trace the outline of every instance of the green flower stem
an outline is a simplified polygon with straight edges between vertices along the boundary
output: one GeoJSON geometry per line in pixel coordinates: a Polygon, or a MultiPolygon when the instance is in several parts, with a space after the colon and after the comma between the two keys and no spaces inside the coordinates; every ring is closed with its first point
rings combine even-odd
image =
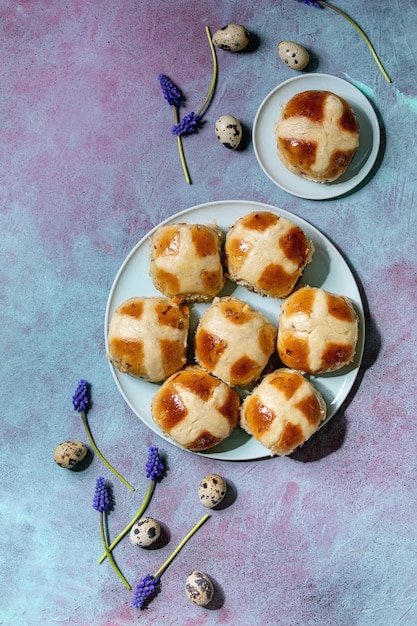
{"type": "Polygon", "coordinates": [[[120,541],[130,530],[137,520],[142,516],[146,509],[151,499],[155,485],[154,481],[150,479],[150,482],[142,504],[139,510],[134,517],[124,529],[107,548],[107,550],[99,559],[99,563],[102,563],[104,560],[120,541]]]}
{"type": "Polygon", "coordinates": [[[211,99],[214,92],[217,80],[218,68],[217,58],[215,48],[212,39],[209,27],[205,28],[209,43],[212,55],[213,63],[213,71],[211,84],[207,95],[202,105],[197,113],[197,116],[201,116],[205,109],[211,99]]]}
{"type": "Polygon", "coordinates": [[[91,445],[96,453],[109,470],[115,474],[131,491],[135,491],[135,488],[126,481],[105,458],[99,450],[96,445],[91,433],[88,423],[85,411],[80,411],[81,418],[83,422],[85,429],[91,445]]]}
{"type": "Polygon", "coordinates": [[[123,575],[119,568],[117,566],[112,556],[108,550],[104,529],[104,515],[103,510],[100,514],[100,523],[101,535],[104,548],[107,556],[112,566],[128,590],[131,590],[131,586],[123,575]]]}
{"type": "Polygon", "coordinates": [[[359,25],[348,15],[340,9],[334,6],[323,0],[317,0],[320,4],[329,8],[333,10],[341,15],[350,22],[363,38],[368,46],[378,66],[388,83],[391,83],[392,81],[383,66],[371,42],[365,33],[359,25]]]}
{"type": "Polygon", "coordinates": [[[178,554],[187,542],[195,533],[211,516],[207,513],[192,529],[184,538],[169,557],[153,576],[154,579],[159,578],[166,569],[178,554]]]}
{"type": "MultiPolygon", "coordinates": [[[[184,173],[187,184],[191,184],[191,180],[185,158],[182,141],[182,137],[179,135],[177,135],[177,141],[180,158],[184,173]]],[[[178,108],[174,105],[174,119],[175,125],[178,125],[180,121],[179,116],[178,108]]]]}

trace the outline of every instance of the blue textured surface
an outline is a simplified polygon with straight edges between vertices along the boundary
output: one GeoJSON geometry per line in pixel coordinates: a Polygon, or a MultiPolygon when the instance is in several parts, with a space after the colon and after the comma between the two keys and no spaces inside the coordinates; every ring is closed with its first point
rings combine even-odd
{"type": "Polygon", "coordinates": [[[288,626],[413,625],[417,623],[416,542],[417,493],[415,486],[417,437],[414,376],[417,368],[416,293],[416,129],[417,103],[415,73],[417,14],[414,2],[335,1],[363,26],[394,82],[386,83],[363,40],[351,24],[329,9],[315,10],[295,1],[163,2],[2,1],[0,8],[1,84],[0,204],[1,244],[1,441],[0,514],[1,578],[0,623],[15,626],[50,624],[113,626],[131,623],[186,626],[266,624],[288,626]],[[111,284],[125,256],[148,230],[174,213],[202,202],[239,198],[272,204],[302,216],[329,237],[347,258],[365,295],[367,330],[366,350],[358,384],[343,409],[299,452],[290,458],[230,463],[184,453],[151,433],[127,407],[115,387],[105,356],[103,330],[104,311],[111,284]],[[378,166],[368,181],[348,196],[323,202],[296,199],[273,185],[258,167],[250,139],[244,151],[228,152],[214,139],[214,121],[230,112],[250,131],[259,103],[279,83],[295,75],[279,61],[275,48],[281,39],[298,41],[315,57],[313,70],[342,77],[360,88],[378,111],[383,139],[378,166]],[[132,584],[158,568],[203,512],[196,495],[201,478],[212,471],[225,476],[237,494],[232,506],[215,512],[163,575],[161,592],[142,614],[131,607],[131,597],[107,562],[98,566],[101,547],[98,513],[91,507],[96,477],[110,475],[97,456],[83,472],[68,472],[53,462],[54,446],[67,439],[86,439],[80,418],[72,409],[71,397],[80,377],[92,382],[93,406],[88,418],[100,449],[137,488],[134,494],[114,480],[115,507],[107,522],[113,538],[137,511],[147,486],[144,466],[149,445],[158,445],[167,458],[170,470],[155,492],[148,513],[165,524],[170,541],[158,551],[137,551],[125,539],[115,551],[116,560],[132,584]],[[204,26],[214,31],[232,21],[246,25],[257,44],[254,50],[239,54],[218,51],[219,79],[203,130],[183,140],[193,185],[185,184],[175,139],[170,134],[171,112],[161,96],[157,75],[165,72],[185,91],[187,112],[199,107],[210,85],[212,64],[204,26]],[[216,583],[216,604],[209,610],[189,604],[184,593],[185,578],[193,568],[205,571],[216,583]]]}

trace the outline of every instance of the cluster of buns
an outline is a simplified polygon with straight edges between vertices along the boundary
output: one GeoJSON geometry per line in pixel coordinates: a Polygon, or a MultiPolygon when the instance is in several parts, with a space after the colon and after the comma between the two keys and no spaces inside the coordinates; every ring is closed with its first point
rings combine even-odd
{"type": "Polygon", "coordinates": [[[268,449],[271,455],[289,454],[311,436],[326,417],[326,407],[322,397],[304,375],[334,371],[351,362],[354,357],[358,333],[358,319],[350,301],[345,297],[329,293],[320,288],[296,287],[314,252],[313,244],[302,230],[287,219],[266,211],[249,213],[237,220],[225,236],[216,226],[180,223],[160,226],[151,237],[150,275],[161,296],[135,297],[122,303],[113,313],[108,330],[108,358],[121,372],[160,384],[151,404],[151,414],[156,424],[180,446],[193,451],[206,450],[227,438],[238,424],[268,449]],[[277,300],[277,324],[271,323],[263,314],[236,297],[220,294],[228,278],[263,296],[282,298],[281,309],[277,300]],[[207,306],[190,338],[190,307],[193,302],[206,302],[207,306]],[[280,365],[273,363],[279,355],[280,365]]]}
{"type": "Polygon", "coordinates": [[[340,96],[328,91],[308,90],[294,95],[283,107],[280,118],[275,127],[276,143],[278,155],[285,167],[294,174],[316,182],[325,183],[337,180],[348,168],[359,146],[360,129],[354,112],[350,104],[340,96]]]}

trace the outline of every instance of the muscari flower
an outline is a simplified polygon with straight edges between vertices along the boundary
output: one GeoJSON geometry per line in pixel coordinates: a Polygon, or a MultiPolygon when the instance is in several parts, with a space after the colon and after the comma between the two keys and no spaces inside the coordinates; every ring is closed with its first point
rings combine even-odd
{"type": "MultiPolygon", "coordinates": [[[[148,456],[145,468],[147,477],[150,481],[144,499],[140,508],[136,515],[116,538],[107,548],[110,553],[119,542],[130,530],[137,520],[141,518],[149,504],[157,481],[162,477],[165,471],[165,465],[161,458],[157,446],[151,446],[148,451],[148,456]]],[[[105,552],[99,559],[100,564],[109,555],[105,552]]]]}
{"type": "Polygon", "coordinates": [[[387,82],[392,83],[391,79],[384,68],[380,60],[377,55],[375,50],[371,42],[365,33],[359,25],[348,15],[340,9],[334,6],[323,0],[319,0],[315,1],[311,0],[297,0],[309,6],[317,7],[315,8],[327,7],[333,10],[341,15],[351,23],[364,39],[370,50],[379,68],[387,81],[387,82]]]}
{"type": "Polygon", "coordinates": [[[165,470],[165,466],[159,454],[158,448],[155,446],[150,446],[148,453],[148,457],[145,468],[146,470],[146,475],[149,479],[155,483],[161,477],[165,470]]]}
{"type": "Polygon", "coordinates": [[[173,135],[177,137],[178,148],[184,173],[187,183],[191,184],[191,180],[185,158],[181,136],[196,133],[201,128],[203,115],[207,109],[213,95],[216,85],[218,69],[217,59],[209,28],[205,28],[212,54],[213,66],[212,81],[207,95],[202,105],[198,111],[187,114],[183,119],[179,120],[179,109],[184,99],[183,95],[181,91],[170,78],[163,74],[159,74],[158,78],[160,83],[164,98],[174,109],[174,124],[171,130],[173,135]]]}
{"type": "Polygon", "coordinates": [[[97,510],[100,514],[100,526],[102,542],[107,556],[112,566],[126,587],[130,590],[131,586],[130,585],[116,564],[111,554],[108,549],[104,528],[104,514],[110,510],[112,499],[108,487],[104,478],[100,476],[96,481],[95,491],[93,501],[93,508],[97,510]]]}
{"type": "Polygon", "coordinates": [[[87,413],[90,407],[89,388],[89,384],[85,379],[81,379],[78,383],[76,390],[72,398],[74,410],[79,412],[91,445],[96,453],[109,470],[113,472],[131,491],[135,490],[133,486],[118,472],[115,469],[106,459],[100,451],[94,441],[87,419],[87,413]]]}
{"type": "Polygon", "coordinates": [[[187,542],[204,523],[210,518],[210,514],[205,514],[200,520],[183,539],[170,556],[163,564],[153,576],[148,574],[138,582],[132,604],[134,608],[143,609],[159,590],[160,584],[160,577],[187,542]]]}
{"type": "Polygon", "coordinates": [[[160,83],[164,98],[168,103],[171,106],[179,107],[183,99],[183,95],[179,88],[175,85],[170,78],[163,74],[159,74],[158,79],[160,83]]]}
{"type": "Polygon", "coordinates": [[[182,118],[179,124],[172,127],[172,134],[177,135],[177,136],[191,134],[197,131],[202,125],[202,117],[192,112],[182,118]]]}
{"type": "Polygon", "coordinates": [[[153,596],[158,592],[160,583],[160,578],[155,578],[148,574],[145,577],[141,579],[137,585],[134,598],[132,602],[132,606],[140,609],[144,608],[151,598],[153,596]]]}

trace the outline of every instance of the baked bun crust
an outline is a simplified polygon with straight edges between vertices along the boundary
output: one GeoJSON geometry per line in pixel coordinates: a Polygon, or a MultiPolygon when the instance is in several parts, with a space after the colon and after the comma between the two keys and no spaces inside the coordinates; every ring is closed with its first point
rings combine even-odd
{"type": "Polygon", "coordinates": [[[306,373],[319,374],[338,370],[353,360],[358,337],[358,317],[349,299],[341,295],[332,294],[320,288],[315,288],[306,286],[297,290],[282,302],[279,318],[277,348],[279,357],[284,365],[306,373]]]}
{"type": "Polygon", "coordinates": [[[314,249],[313,243],[309,241],[303,230],[284,217],[278,216],[271,212],[252,212],[237,220],[227,233],[225,245],[225,262],[228,276],[234,281],[261,295],[276,298],[281,298],[290,294],[308,262],[311,260],[314,249]]]}
{"type": "Polygon", "coordinates": [[[236,298],[230,297],[217,297],[202,316],[195,332],[194,348],[196,361],[203,368],[230,385],[235,386],[245,386],[257,380],[266,366],[270,357],[275,351],[277,332],[276,327],[261,313],[253,309],[246,303],[236,298]]]}
{"type": "Polygon", "coordinates": [[[221,230],[213,225],[179,223],[160,226],[151,237],[151,251],[150,274],[155,288],[166,296],[174,298],[184,302],[203,302],[211,299],[221,291],[225,283],[221,255],[224,236],[221,230]]]}
{"type": "Polygon", "coordinates": [[[285,167],[293,173],[313,181],[325,183],[338,179],[348,168],[359,145],[359,127],[354,111],[348,102],[339,96],[329,91],[310,90],[299,93],[293,96],[282,109],[281,116],[275,127],[277,151],[280,158],[285,167]]]}
{"type": "Polygon", "coordinates": [[[290,454],[314,434],[326,416],[326,405],[321,395],[310,382],[299,373],[286,368],[281,368],[264,377],[261,382],[244,401],[240,410],[240,426],[255,438],[270,451],[271,456],[277,455],[282,456],[290,454]]]}
{"type": "Polygon", "coordinates": [[[110,321],[108,333],[108,360],[121,372],[153,382],[160,382],[184,366],[187,356],[189,321],[189,311],[187,307],[179,305],[164,297],[136,297],[123,302],[114,312],[110,321]]]}
{"type": "Polygon", "coordinates": [[[154,397],[151,406],[151,413],[155,422],[161,429],[165,433],[180,446],[191,451],[201,451],[212,447],[227,438],[237,426],[239,415],[240,398],[236,392],[223,382],[198,367],[187,367],[173,375],[164,382],[154,397]]]}

